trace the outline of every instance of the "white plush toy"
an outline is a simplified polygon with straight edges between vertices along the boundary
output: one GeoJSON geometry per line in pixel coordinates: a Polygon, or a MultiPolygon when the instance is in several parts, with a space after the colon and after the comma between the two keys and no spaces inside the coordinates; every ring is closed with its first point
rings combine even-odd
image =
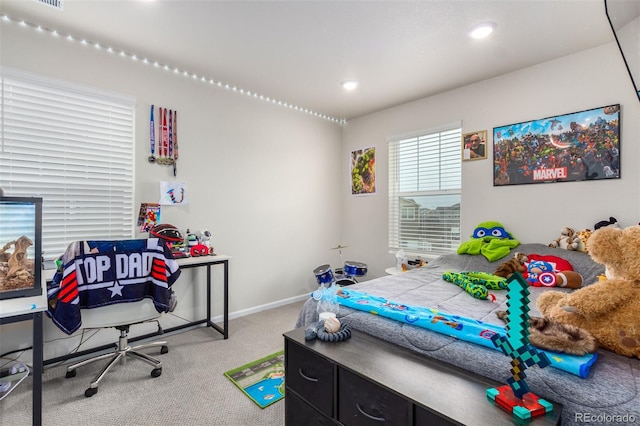
{"type": "Polygon", "coordinates": [[[586,251],[582,246],[582,242],[573,228],[567,227],[561,228],[561,236],[551,242],[548,246],[554,248],[560,248],[565,249],[571,251],[586,251]]]}

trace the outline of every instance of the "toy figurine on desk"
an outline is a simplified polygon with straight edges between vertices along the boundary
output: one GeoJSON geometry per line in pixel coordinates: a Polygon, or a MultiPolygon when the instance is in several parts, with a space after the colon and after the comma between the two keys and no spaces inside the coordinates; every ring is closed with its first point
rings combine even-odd
{"type": "Polygon", "coordinates": [[[187,229],[188,250],[191,257],[206,256],[213,254],[213,248],[210,244],[211,233],[207,230],[197,234],[196,233],[192,233],[187,229]]]}
{"type": "Polygon", "coordinates": [[[178,228],[169,224],[159,224],[150,229],[149,234],[152,236],[164,239],[171,249],[174,258],[194,257],[201,256],[214,255],[213,248],[210,243],[211,233],[207,230],[200,234],[191,233],[187,228],[187,237],[186,242],[178,228]],[[205,241],[202,236],[205,236],[205,241]]]}
{"type": "Polygon", "coordinates": [[[527,367],[537,365],[541,368],[549,366],[550,362],[545,353],[539,351],[529,343],[529,298],[529,286],[520,273],[516,272],[508,279],[507,310],[507,331],[506,336],[498,334],[494,335],[491,339],[496,347],[502,350],[505,355],[511,356],[511,376],[507,381],[508,385],[487,389],[486,394],[502,408],[521,419],[529,419],[552,411],[554,405],[530,392],[525,380],[526,375],[524,371],[527,367]]]}
{"type": "Polygon", "coordinates": [[[169,224],[157,224],[149,230],[149,235],[155,237],[160,238],[166,241],[173,254],[174,258],[182,258],[189,256],[188,248],[185,252],[184,245],[184,240],[181,233],[177,227],[169,224]]]}
{"type": "Polygon", "coordinates": [[[214,253],[214,249],[212,245],[211,246],[211,242],[212,232],[207,229],[206,229],[202,231],[201,232],[199,236],[200,242],[209,249],[209,253],[212,254],[214,253]]]}

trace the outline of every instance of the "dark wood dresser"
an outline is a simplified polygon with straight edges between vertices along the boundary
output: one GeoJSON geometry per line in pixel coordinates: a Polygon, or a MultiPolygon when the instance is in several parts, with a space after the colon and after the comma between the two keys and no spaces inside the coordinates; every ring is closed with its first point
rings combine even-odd
{"type": "Polygon", "coordinates": [[[331,343],[318,340],[304,341],[304,328],[285,333],[285,425],[290,426],[335,425],[449,425],[454,424],[487,426],[502,425],[559,425],[562,406],[556,403],[552,412],[529,421],[522,421],[498,407],[486,396],[486,389],[504,384],[465,371],[363,333],[354,331],[351,338],[343,342],[331,343]]]}

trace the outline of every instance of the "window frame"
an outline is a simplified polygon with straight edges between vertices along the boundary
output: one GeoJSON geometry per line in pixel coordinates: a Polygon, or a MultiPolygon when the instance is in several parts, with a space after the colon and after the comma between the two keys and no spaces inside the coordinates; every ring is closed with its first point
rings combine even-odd
{"type": "Polygon", "coordinates": [[[402,249],[406,254],[433,257],[443,254],[455,252],[460,243],[460,234],[461,222],[460,211],[462,188],[462,156],[460,150],[460,140],[462,132],[461,123],[457,122],[436,128],[388,138],[389,184],[389,209],[388,248],[390,253],[395,253],[402,249]],[[404,233],[402,221],[409,206],[401,205],[401,199],[415,203],[415,215],[414,224],[406,224],[404,233]],[[439,197],[442,204],[451,204],[450,208],[439,206],[430,209],[419,205],[414,199],[428,196],[436,201],[439,197]],[[432,147],[425,148],[437,136],[438,144],[437,156],[433,156],[432,147]],[[401,150],[402,143],[409,147],[410,142],[416,144],[415,151],[412,155],[407,153],[410,149],[401,150]],[[424,149],[430,149],[430,159],[426,159],[420,164],[424,149]],[[429,172],[426,167],[432,165],[438,163],[436,172],[429,172]],[[403,167],[405,171],[404,182],[411,182],[411,186],[404,184],[401,175],[403,167]],[[440,228],[437,224],[438,220],[444,222],[440,228]],[[407,172],[410,167],[414,173],[407,172]]]}

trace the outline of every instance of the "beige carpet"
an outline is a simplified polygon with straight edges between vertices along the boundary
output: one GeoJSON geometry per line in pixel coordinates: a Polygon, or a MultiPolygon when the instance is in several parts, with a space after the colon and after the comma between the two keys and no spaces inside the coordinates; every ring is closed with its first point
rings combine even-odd
{"type": "MultiPolygon", "coordinates": [[[[159,358],[163,363],[163,374],[157,378],[150,377],[152,367],[131,358],[126,365],[118,365],[103,380],[96,395],[87,399],[83,393],[104,363],[100,362],[79,369],[75,378],[65,379],[65,367],[46,368],[43,378],[43,425],[208,425],[241,426],[245,425],[278,426],[284,424],[284,399],[264,409],[260,409],[224,376],[224,372],[283,349],[283,333],[292,329],[303,302],[298,302],[281,307],[231,320],[229,324],[229,339],[224,340],[216,330],[200,328],[166,337],[170,352],[159,356],[159,349],[148,349],[148,353],[159,358]]],[[[32,425],[31,377],[0,403],[0,425],[32,425]]]]}

